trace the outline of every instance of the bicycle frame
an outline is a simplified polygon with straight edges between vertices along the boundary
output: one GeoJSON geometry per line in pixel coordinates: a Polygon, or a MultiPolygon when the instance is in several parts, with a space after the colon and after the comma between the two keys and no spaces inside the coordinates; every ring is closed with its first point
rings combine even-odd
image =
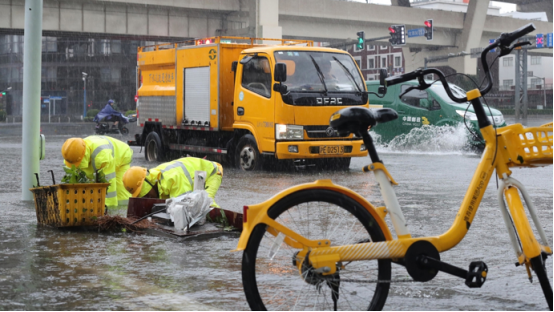
{"type": "MultiPolygon", "coordinates": [[[[510,177],[511,173],[507,165],[510,156],[500,128],[498,138],[492,124],[480,129],[486,143],[481,160],[477,167],[452,225],[446,232],[438,236],[412,238],[407,228],[405,219],[391,184],[396,184],[382,163],[376,162],[363,169],[374,172],[376,179],[379,184],[386,207],[375,208],[357,194],[327,181],[317,181],[312,184],[300,185],[280,193],[263,203],[245,208],[244,214],[246,222],[236,250],[244,250],[253,228],[259,224],[267,224],[270,234],[277,236],[279,232],[285,234],[284,243],[293,248],[302,250],[299,256],[305,256],[309,250],[310,262],[315,269],[327,267],[326,275],[335,273],[337,262],[356,261],[378,259],[399,259],[404,257],[409,247],[417,241],[429,241],[440,252],[451,249],[463,239],[470,227],[495,168],[502,183],[499,191],[503,214],[519,263],[528,265],[528,261],[544,252],[553,254],[537,218],[534,207],[530,203],[529,197],[520,182],[510,177]],[[376,220],[385,234],[386,242],[372,242],[330,247],[332,242],[326,239],[316,240],[309,240],[267,216],[267,210],[277,201],[293,192],[311,188],[322,188],[338,190],[363,204],[376,220]],[[519,196],[518,189],[523,193],[535,224],[539,231],[543,245],[539,244],[535,239],[519,196]],[[522,249],[519,249],[509,215],[502,199],[504,193],[521,243],[522,249]],[[388,212],[398,239],[393,239],[383,219],[388,212]],[[496,148],[501,145],[505,148],[496,148]]],[[[473,90],[467,93],[471,101],[479,101],[480,93],[473,90]]],[[[546,160],[540,164],[549,164],[546,160]]]]}

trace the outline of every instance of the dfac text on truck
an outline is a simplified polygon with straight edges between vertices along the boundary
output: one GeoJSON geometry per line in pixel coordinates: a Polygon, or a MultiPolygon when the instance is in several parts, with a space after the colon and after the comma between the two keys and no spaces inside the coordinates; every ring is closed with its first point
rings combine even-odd
{"type": "Polygon", "coordinates": [[[137,58],[137,124],[144,129],[128,144],[144,146],[147,161],[161,161],[179,157],[184,154],[206,155],[213,154],[244,170],[257,170],[276,160],[288,160],[305,163],[317,163],[338,168],[348,168],[351,157],[367,156],[367,152],[361,138],[351,136],[341,137],[329,125],[329,118],[336,111],[348,106],[369,106],[365,83],[355,61],[347,52],[330,48],[314,47],[312,41],[231,37],[213,37],[188,42],[139,47],[137,58]]]}

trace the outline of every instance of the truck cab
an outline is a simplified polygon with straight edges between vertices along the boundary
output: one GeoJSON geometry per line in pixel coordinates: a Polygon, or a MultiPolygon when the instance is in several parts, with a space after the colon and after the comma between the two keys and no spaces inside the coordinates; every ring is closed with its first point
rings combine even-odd
{"type": "Polygon", "coordinates": [[[310,162],[336,168],[348,168],[352,157],[366,156],[367,152],[361,139],[352,136],[340,137],[329,125],[329,118],[334,112],[348,106],[368,106],[368,97],[361,73],[352,57],[346,52],[337,49],[314,47],[311,41],[277,39],[277,44],[268,45],[266,39],[227,37],[215,37],[183,43],[140,48],[137,58],[140,81],[137,85],[138,103],[138,123],[144,130],[130,144],[144,146],[146,160],[153,161],[172,159],[188,154],[200,156],[209,155],[247,171],[260,169],[276,160],[287,160],[299,164],[310,162]]]}
{"type": "Polygon", "coordinates": [[[363,156],[367,154],[361,140],[352,136],[340,137],[329,125],[329,118],[336,111],[347,106],[368,106],[368,100],[361,74],[351,56],[341,50],[304,47],[273,46],[249,49],[242,51],[236,77],[234,105],[234,119],[233,128],[239,131],[243,130],[237,143],[236,161],[239,168],[246,168],[261,155],[272,156],[278,159],[306,159],[310,160],[323,159],[338,163],[339,167],[348,167],[351,157],[363,156]],[[255,143],[251,137],[257,138],[255,143]]]}

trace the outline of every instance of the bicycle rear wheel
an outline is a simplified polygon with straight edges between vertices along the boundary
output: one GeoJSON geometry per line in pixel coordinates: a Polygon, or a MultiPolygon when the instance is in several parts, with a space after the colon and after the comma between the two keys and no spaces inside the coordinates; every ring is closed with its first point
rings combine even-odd
{"type": "MultiPolygon", "coordinates": [[[[384,305],[389,291],[391,272],[391,260],[356,261],[345,264],[334,278],[340,280],[338,287],[325,281],[317,273],[313,273],[311,281],[307,283],[308,278],[303,279],[293,261],[298,250],[290,247],[266,231],[267,225],[259,224],[253,230],[243,256],[242,267],[243,284],[247,300],[252,310],[333,310],[338,288],[337,310],[380,310],[384,305]],[[273,258],[269,254],[271,249],[273,258]]],[[[309,239],[329,239],[332,246],[337,246],[372,241],[385,241],[383,232],[371,214],[360,204],[344,194],[328,190],[316,189],[295,192],[275,203],[268,211],[268,216],[309,239]]]]}
{"type": "Polygon", "coordinates": [[[530,260],[532,267],[536,274],[538,278],[546,300],[550,310],[553,310],[553,293],[546,270],[544,262],[542,255],[538,256],[530,260]]]}

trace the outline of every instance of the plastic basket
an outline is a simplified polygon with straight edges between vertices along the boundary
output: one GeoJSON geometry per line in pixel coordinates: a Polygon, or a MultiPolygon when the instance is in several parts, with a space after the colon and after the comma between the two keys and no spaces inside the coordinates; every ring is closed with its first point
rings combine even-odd
{"type": "Polygon", "coordinates": [[[59,184],[48,186],[32,188],[31,191],[34,195],[34,199],[38,223],[58,227],[85,226],[93,225],[96,218],[105,214],[105,199],[109,183],[88,183],[86,184],[59,184]]]}
{"type": "Polygon", "coordinates": [[[553,130],[552,123],[537,127],[524,128],[521,124],[516,124],[506,127],[506,131],[502,131],[501,135],[504,137],[504,142],[506,146],[510,166],[539,166],[552,164],[553,160],[553,130]]]}

